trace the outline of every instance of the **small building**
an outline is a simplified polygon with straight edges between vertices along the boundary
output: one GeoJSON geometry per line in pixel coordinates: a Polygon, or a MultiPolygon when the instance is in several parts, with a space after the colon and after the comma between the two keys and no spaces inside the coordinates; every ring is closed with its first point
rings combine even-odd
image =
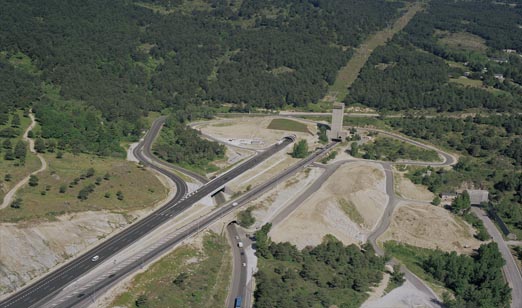
{"type": "Polygon", "coordinates": [[[517,53],[517,51],[513,49],[503,49],[503,51],[509,54],[517,53]]]}
{"type": "Polygon", "coordinates": [[[485,202],[488,202],[489,200],[489,192],[486,190],[466,190],[470,197],[470,201],[471,205],[480,205],[485,202]]]}
{"type": "Polygon", "coordinates": [[[494,78],[502,82],[503,82],[505,78],[504,78],[503,74],[494,74],[494,78]]]}

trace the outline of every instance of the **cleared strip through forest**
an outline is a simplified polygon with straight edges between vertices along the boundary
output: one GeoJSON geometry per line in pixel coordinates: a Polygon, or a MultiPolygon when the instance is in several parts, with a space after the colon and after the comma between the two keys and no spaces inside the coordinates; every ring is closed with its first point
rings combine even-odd
{"type": "Polygon", "coordinates": [[[399,18],[395,22],[391,27],[388,27],[372,35],[357,48],[355,50],[354,54],[345,66],[339,70],[337,77],[334,83],[330,88],[324,100],[329,100],[342,101],[348,93],[348,89],[357,78],[361,70],[375,48],[386,44],[393,36],[404,28],[415,15],[418,12],[424,8],[423,2],[416,2],[406,7],[406,12],[399,18]]]}

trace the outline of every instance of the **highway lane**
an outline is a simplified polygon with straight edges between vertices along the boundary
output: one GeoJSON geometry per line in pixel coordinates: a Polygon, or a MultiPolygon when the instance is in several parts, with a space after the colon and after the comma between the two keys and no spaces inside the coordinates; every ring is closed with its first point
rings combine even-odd
{"type": "Polygon", "coordinates": [[[232,245],[233,263],[233,274],[231,287],[227,301],[226,307],[234,307],[235,299],[240,296],[244,301],[241,307],[248,307],[245,299],[246,297],[246,288],[245,288],[247,281],[247,266],[243,266],[243,264],[247,264],[247,261],[244,249],[248,244],[245,238],[238,232],[237,227],[235,223],[232,223],[227,226],[227,232],[229,236],[229,241],[232,245]],[[238,247],[238,242],[241,242],[245,245],[242,248],[238,247]]]}
{"type": "Polygon", "coordinates": [[[159,116],[153,123],[149,132],[152,138],[145,139],[143,143],[141,143],[133,151],[135,156],[142,162],[147,161],[151,161],[158,166],[162,166],[173,169],[191,177],[204,184],[209,181],[206,177],[201,175],[197,173],[175,165],[169,163],[162,160],[158,158],[152,154],[152,146],[166,120],[167,116],[159,116]],[[142,151],[143,151],[146,157],[141,156],[141,157],[136,156],[142,151]]]}
{"type": "Polygon", "coordinates": [[[150,155],[150,148],[161,127],[160,121],[156,121],[143,140],[136,148],[134,152],[137,158],[147,166],[164,174],[173,180],[178,187],[177,193],[171,201],[150,215],[132,225],[76,259],[61,267],[32,284],[1,301],[0,307],[38,307],[54,296],[67,285],[119,251],[128,246],[172,217],[179,214],[201,199],[239,175],[257,165],[294,141],[287,139],[269,148],[265,151],[246,161],[203,186],[194,192],[186,195],[187,187],[182,179],[162,168],[155,165],[143,155],[143,151],[150,155]],[[99,255],[99,261],[93,263],[91,259],[95,255],[99,255]]]}
{"type": "Polygon", "coordinates": [[[522,276],[520,271],[516,264],[516,263],[510,250],[501,234],[495,225],[483,210],[477,207],[472,207],[472,212],[482,220],[488,232],[492,236],[493,241],[497,243],[500,252],[506,262],[502,269],[502,270],[507,281],[512,290],[512,297],[511,308],[518,308],[522,307],[522,276]]]}
{"type": "MultiPolygon", "coordinates": [[[[271,189],[297,172],[301,170],[321,157],[337,144],[334,142],[315,152],[304,159],[284,170],[274,177],[266,182],[255,187],[238,198],[221,207],[216,209],[201,219],[189,225],[177,235],[155,249],[146,254],[142,257],[130,263],[126,266],[112,273],[107,277],[94,285],[82,291],[82,297],[72,297],[58,305],[57,308],[64,308],[75,307],[85,301],[90,297],[107,289],[121,279],[136,270],[140,269],[143,265],[160,256],[179,243],[211,225],[219,219],[271,189]],[[237,206],[232,205],[237,202],[237,206]]],[[[216,180],[212,180],[211,183],[216,180]]]]}

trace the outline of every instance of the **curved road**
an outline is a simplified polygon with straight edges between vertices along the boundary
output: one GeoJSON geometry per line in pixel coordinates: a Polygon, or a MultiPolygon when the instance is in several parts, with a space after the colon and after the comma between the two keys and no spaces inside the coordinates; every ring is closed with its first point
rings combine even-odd
{"type": "Polygon", "coordinates": [[[176,195],[162,207],[143,219],[135,223],[119,233],[70,262],[43,277],[0,302],[0,307],[40,307],[66,286],[95,267],[102,262],[167,221],[172,217],[179,214],[207,195],[223,186],[228,182],[244,172],[259,164],[273,154],[284,148],[294,141],[287,138],[283,141],[274,145],[263,152],[250,159],[186,196],[187,186],[181,178],[165,169],[151,162],[153,156],[149,156],[152,143],[161,128],[162,123],[160,118],[153,125],[143,140],[134,150],[135,156],[145,165],[167,176],[175,182],[177,186],[176,195]],[[91,258],[96,255],[100,256],[98,262],[92,262],[91,258]]]}
{"type": "MultiPolygon", "coordinates": [[[[151,138],[146,138],[134,149],[133,153],[141,162],[148,161],[152,160],[155,164],[176,170],[195,179],[203,184],[207,183],[209,180],[205,177],[197,173],[175,165],[169,163],[162,160],[158,158],[152,154],[152,146],[155,140],[164,124],[166,120],[167,116],[159,116],[153,123],[147,135],[151,135],[151,138]],[[139,157],[141,151],[143,151],[146,157],[143,156],[139,157]]],[[[157,168],[154,169],[160,172],[157,168]]]]}

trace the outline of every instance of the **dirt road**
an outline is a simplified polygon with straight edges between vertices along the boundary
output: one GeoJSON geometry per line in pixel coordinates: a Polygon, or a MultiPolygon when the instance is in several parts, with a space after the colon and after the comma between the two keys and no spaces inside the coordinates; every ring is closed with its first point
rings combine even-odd
{"type": "Polygon", "coordinates": [[[35,175],[47,169],[47,163],[41,154],[36,152],[34,146],[34,140],[28,137],[28,133],[33,129],[36,124],[34,115],[30,110],[29,116],[31,119],[31,123],[26,130],[23,135],[23,140],[28,142],[29,146],[30,152],[36,155],[39,159],[41,163],[41,167],[37,170],[31,173],[19,182],[6,194],[2,203],[0,206],[0,209],[4,209],[11,204],[17,191],[25,185],[27,184],[31,175],[35,175]]]}

